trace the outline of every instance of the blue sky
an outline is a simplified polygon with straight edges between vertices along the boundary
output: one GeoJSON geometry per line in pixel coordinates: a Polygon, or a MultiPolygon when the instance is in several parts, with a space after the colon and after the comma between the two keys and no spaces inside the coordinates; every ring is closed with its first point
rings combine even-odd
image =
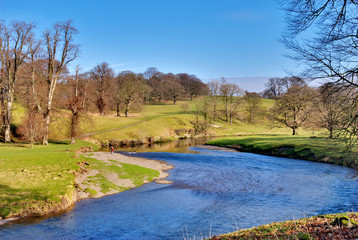
{"type": "Polygon", "coordinates": [[[72,19],[79,32],[75,41],[80,44],[80,56],[72,66],[79,63],[83,70],[87,70],[104,61],[108,62],[116,71],[131,70],[135,72],[143,72],[149,67],[157,67],[160,71],[177,73],[184,72],[196,75],[205,81],[222,77],[246,86],[245,90],[263,90],[263,78],[274,77],[282,77],[297,67],[292,61],[282,56],[288,51],[277,42],[284,28],[284,14],[279,5],[278,0],[30,0],[0,0],[0,18],[6,21],[19,20],[34,22],[38,27],[39,32],[52,26],[55,22],[72,19]]]}

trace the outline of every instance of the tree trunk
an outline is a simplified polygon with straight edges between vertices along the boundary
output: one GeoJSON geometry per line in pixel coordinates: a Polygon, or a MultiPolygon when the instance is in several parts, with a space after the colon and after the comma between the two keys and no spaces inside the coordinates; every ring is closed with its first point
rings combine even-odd
{"type": "Polygon", "coordinates": [[[329,138],[332,139],[333,137],[333,129],[329,129],[329,138]]]}
{"type": "Polygon", "coordinates": [[[296,135],[296,128],[292,128],[293,132],[292,135],[296,135]]]}
{"type": "Polygon", "coordinates": [[[228,122],[228,102],[226,99],[226,108],[225,106],[226,110],[226,122],[228,122]]]}
{"type": "Polygon", "coordinates": [[[48,145],[48,136],[49,132],[50,118],[50,113],[48,113],[44,119],[45,123],[44,121],[44,130],[43,141],[43,145],[48,145]]]}
{"type": "Polygon", "coordinates": [[[8,95],[7,107],[5,112],[4,133],[4,142],[11,142],[11,127],[12,109],[13,99],[14,99],[13,95],[14,95],[12,90],[9,90],[8,95]]]}
{"type": "Polygon", "coordinates": [[[69,144],[75,144],[76,129],[77,125],[76,127],[77,124],[76,119],[76,115],[73,115],[71,119],[71,143],[69,144]]]}
{"type": "Polygon", "coordinates": [[[119,108],[120,104],[118,102],[117,104],[117,117],[121,116],[120,115],[120,109],[119,108]]]}

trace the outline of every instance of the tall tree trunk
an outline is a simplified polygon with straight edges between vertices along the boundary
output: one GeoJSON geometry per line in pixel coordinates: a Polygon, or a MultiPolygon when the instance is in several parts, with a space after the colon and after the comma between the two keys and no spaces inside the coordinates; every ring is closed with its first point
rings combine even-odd
{"type": "Polygon", "coordinates": [[[11,124],[12,112],[12,108],[14,97],[13,89],[9,89],[7,99],[7,105],[5,113],[4,131],[4,141],[6,142],[10,142],[11,140],[11,124]]]}
{"type": "Polygon", "coordinates": [[[125,112],[125,117],[128,117],[128,111],[129,113],[128,105],[126,103],[125,112]]]}
{"type": "Polygon", "coordinates": [[[78,124],[79,115],[77,113],[73,114],[73,115],[71,119],[71,144],[75,144],[75,138],[77,134],[77,130],[78,124]]]}
{"type": "Polygon", "coordinates": [[[49,132],[50,118],[50,113],[49,113],[45,116],[44,121],[44,128],[43,141],[43,145],[48,145],[48,136],[49,132]]]}

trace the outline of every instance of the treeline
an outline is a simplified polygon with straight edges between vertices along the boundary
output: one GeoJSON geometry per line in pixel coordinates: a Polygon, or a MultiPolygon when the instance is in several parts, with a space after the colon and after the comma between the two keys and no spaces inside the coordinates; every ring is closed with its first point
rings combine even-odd
{"type": "Polygon", "coordinates": [[[351,149],[357,141],[358,129],[358,106],[357,101],[358,93],[355,87],[337,82],[326,81],[325,83],[317,87],[310,87],[306,81],[299,77],[286,77],[282,78],[272,78],[265,84],[266,89],[260,93],[243,91],[236,84],[228,83],[224,80],[208,82],[209,92],[199,108],[204,120],[198,121],[193,125],[202,126],[197,128],[206,131],[211,124],[217,121],[225,121],[233,125],[233,120],[244,121],[251,124],[261,124],[265,125],[269,128],[278,127],[286,127],[292,129],[292,135],[296,135],[298,128],[302,127],[313,130],[327,129],[328,137],[343,140],[346,144],[347,148],[351,149]],[[273,100],[274,104],[270,107],[263,107],[263,98],[273,100]]]}
{"type": "Polygon", "coordinates": [[[54,107],[67,108],[71,113],[71,137],[73,141],[78,127],[78,123],[81,113],[86,110],[97,111],[103,116],[108,110],[116,110],[119,117],[121,110],[126,117],[132,109],[138,110],[145,101],[154,101],[171,100],[175,104],[179,98],[192,98],[207,92],[207,86],[197,76],[184,73],[176,74],[159,72],[156,68],[150,68],[143,73],[138,74],[130,71],[126,71],[116,74],[109,64],[104,62],[96,66],[88,72],[81,73],[78,67],[75,75],[70,74],[68,65],[77,58],[80,47],[73,42],[78,31],[70,21],[57,23],[51,28],[44,30],[42,36],[36,36],[34,31],[35,25],[25,22],[15,21],[9,24],[0,22],[0,124],[4,142],[10,142],[13,123],[12,111],[15,100],[23,103],[29,111],[23,125],[19,130],[30,143],[41,138],[44,145],[48,144],[49,127],[54,107]]]}
{"type": "Polygon", "coordinates": [[[34,32],[35,26],[29,23],[15,21],[10,24],[0,23],[0,122],[3,141],[10,142],[13,125],[12,115],[14,102],[21,102],[28,110],[27,116],[17,130],[25,140],[31,143],[41,140],[43,144],[48,144],[49,126],[54,108],[67,109],[70,114],[70,134],[72,143],[78,134],[78,127],[81,116],[87,111],[94,112],[104,115],[109,112],[117,111],[117,116],[126,116],[133,111],[138,112],[145,102],[171,101],[174,105],[180,99],[191,99],[200,95],[205,95],[197,109],[195,118],[192,122],[195,133],[207,133],[208,128],[218,121],[223,121],[232,124],[237,120],[255,124],[268,124],[273,128],[278,122],[292,129],[292,134],[296,135],[298,127],[325,128],[329,131],[329,137],[341,137],[352,146],[355,142],[358,131],[357,116],[357,97],[355,85],[334,81],[326,83],[317,88],[310,87],[302,78],[296,77],[274,78],[268,80],[264,93],[245,92],[239,86],[224,79],[205,84],[198,77],[186,73],[174,74],[161,72],[155,68],[149,68],[143,73],[124,71],[117,74],[106,61],[83,73],[78,66],[74,75],[69,72],[68,65],[78,57],[79,46],[73,43],[77,32],[70,21],[55,24],[52,28],[44,30],[42,36],[36,36],[34,32]],[[263,107],[262,97],[275,100],[275,105],[271,110],[263,107]]]}

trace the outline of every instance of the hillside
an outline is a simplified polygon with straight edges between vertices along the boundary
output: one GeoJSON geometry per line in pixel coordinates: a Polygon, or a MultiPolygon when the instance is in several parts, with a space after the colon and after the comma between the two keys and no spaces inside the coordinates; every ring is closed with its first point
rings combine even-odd
{"type": "MultiPolygon", "coordinates": [[[[103,144],[108,144],[109,140],[138,140],[144,142],[150,138],[156,141],[167,141],[179,138],[194,137],[193,130],[197,112],[196,109],[201,104],[203,99],[199,98],[191,101],[178,101],[175,105],[171,102],[145,104],[140,112],[130,113],[128,117],[121,116],[117,117],[115,112],[109,112],[105,115],[101,116],[97,113],[89,113],[81,119],[80,130],[80,138],[103,144]]],[[[253,125],[248,123],[245,110],[245,103],[242,103],[237,117],[231,125],[222,118],[208,123],[206,132],[199,133],[198,136],[208,135],[213,136],[221,136],[265,133],[290,134],[290,129],[273,122],[268,116],[269,110],[274,104],[273,100],[263,99],[261,106],[262,112],[253,125]]],[[[53,114],[50,132],[50,139],[54,140],[61,139],[68,139],[70,122],[68,110],[60,109],[56,109],[53,114]]],[[[14,113],[15,125],[19,126],[27,111],[22,107],[19,104],[14,113]]],[[[204,121],[203,116],[199,115],[199,121],[204,121]]],[[[299,129],[299,133],[308,132],[299,129]]]]}

